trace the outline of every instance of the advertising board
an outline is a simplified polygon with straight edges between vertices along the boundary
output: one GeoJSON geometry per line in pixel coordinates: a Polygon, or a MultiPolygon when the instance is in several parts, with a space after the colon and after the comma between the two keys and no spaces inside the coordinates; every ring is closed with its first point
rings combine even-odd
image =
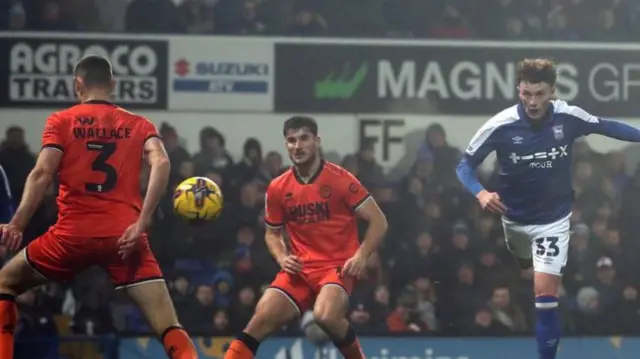
{"type": "Polygon", "coordinates": [[[0,107],[62,107],[74,104],[76,99],[73,77],[75,63],[86,55],[102,55],[111,61],[116,82],[113,97],[114,103],[134,109],[167,109],[167,60],[168,46],[166,40],[156,39],[112,38],[102,38],[91,36],[43,33],[35,36],[8,36],[0,33],[0,53],[8,54],[6,61],[1,62],[0,79],[0,107]]]}
{"type": "Polygon", "coordinates": [[[516,67],[520,59],[543,57],[557,60],[557,96],[602,116],[630,117],[640,115],[634,99],[640,96],[640,53],[637,46],[553,43],[523,43],[468,41],[372,41],[343,39],[332,41],[276,42],[276,86],[275,109],[280,112],[375,113],[398,113],[482,115],[494,114],[518,101],[516,67]]]}
{"type": "Polygon", "coordinates": [[[194,37],[192,38],[170,38],[170,57],[171,69],[169,75],[169,109],[183,111],[237,111],[250,112],[255,111],[268,112],[272,111],[273,97],[273,44],[263,39],[194,37]]]}
{"type": "MultiPolygon", "coordinates": [[[[493,359],[498,358],[538,359],[535,338],[442,338],[420,337],[361,337],[360,341],[366,357],[370,359],[493,359]]],[[[559,350],[558,359],[597,359],[614,358],[627,359],[636,358],[640,348],[640,338],[604,337],[593,337],[591,338],[563,338],[559,350]]],[[[302,338],[270,338],[261,343],[256,359],[337,359],[342,357],[331,343],[319,348],[302,338]]],[[[146,338],[122,340],[120,348],[120,359],[162,358],[164,354],[164,349],[157,340],[146,338]]],[[[194,340],[201,359],[223,359],[225,348],[232,338],[207,338],[199,337],[194,340]]]]}

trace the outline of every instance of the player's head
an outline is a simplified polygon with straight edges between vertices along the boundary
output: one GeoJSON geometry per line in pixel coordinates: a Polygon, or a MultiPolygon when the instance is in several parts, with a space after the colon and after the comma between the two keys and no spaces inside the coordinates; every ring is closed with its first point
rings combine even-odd
{"type": "Polygon", "coordinates": [[[546,59],[525,59],[519,63],[517,72],[519,96],[523,106],[528,115],[533,119],[539,119],[544,117],[548,108],[550,101],[554,98],[556,79],[557,79],[556,66],[554,61],[546,59]]]}
{"type": "Polygon", "coordinates": [[[304,116],[293,116],[285,121],[283,129],[283,133],[287,150],[292,161],[296,165],[303,165],[308,164],[315,160],[319,155],[320,139],[318,135],[318,127],[316,122],[313,118],[304,116]]]}
{"type": "Polygon", "coordinates": [[[89,55],[80,60],[76,65],[74,70],[75,86],[75,90],[78,97],[81,101],[85,101],[87,97],[97,95],[94,92],[105,95],[110,95],[116,83],[113,78],[112,67],[108,59],[97,55],[89,55]]]}

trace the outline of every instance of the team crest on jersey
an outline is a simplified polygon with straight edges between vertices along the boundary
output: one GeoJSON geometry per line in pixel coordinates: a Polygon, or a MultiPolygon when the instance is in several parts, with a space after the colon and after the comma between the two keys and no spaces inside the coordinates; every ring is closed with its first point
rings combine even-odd
{"type": "Polygon", "coordinates": [[[560,140],[564,138],[563,127],[563,125],[559,125],[557,126],[553,126],[552,129],[556,140],[560,140]]]}
{"type": "Polygon", "coordinates": [[[330,186],[326,185],[324,186],[322,186],[319,192],[319,193],[321,197],[326,199],[330,198],[332,193],[332,189],[330,186]]]}

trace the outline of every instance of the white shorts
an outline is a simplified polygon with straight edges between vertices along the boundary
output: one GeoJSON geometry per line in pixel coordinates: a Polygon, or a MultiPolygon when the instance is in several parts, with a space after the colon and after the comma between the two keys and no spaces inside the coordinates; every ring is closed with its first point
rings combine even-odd
{"type": "Polygon", "coordinates": [[[570,221],[571,213],[569,215],[553,223],[540,225],[525,225],[517,223],[503,217],[502,220],[507,247],[517,258],[524,259],[533,259],[533,265],[534,271],[556,275],[561,275],[563,269],[567,262],[570,234],[570,221]]]}

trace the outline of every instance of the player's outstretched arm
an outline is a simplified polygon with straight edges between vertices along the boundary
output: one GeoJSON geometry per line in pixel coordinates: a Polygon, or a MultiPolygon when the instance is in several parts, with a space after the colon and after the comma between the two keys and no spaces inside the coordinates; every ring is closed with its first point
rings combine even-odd
{"type": "Polygon", "coordinates": [[[41,150],[35,166],[28,176],[25,185],[25,189],[20,203],[10,224],[20,231],[23,231],[33,215],[42,202],[45,192],[52,183],[58,171],[58,168],[62,159],[63,154],[59,149],[46,147],[41,150]]]}
{"type": "Polygon", "coordinates": [[[159,203],[162,196],[168,185],[170,170],[170,161],[162,141],[156,137],[152,137],[145,142],[144,149],[145,157],[150,169],[149,181],[139,220],[145,223],[145,227],[151,223],[151,218],[159,203]]]}
{"type": "Polygon", "coordinates": [[[632,126],[625,123],[613,120],[600,119],[596,119],[597,122],[594,124],[593,128],[589,133],[595,133],[600,134],[605,136],[623,141],[632,142],[640,142],[640,130],[632,126]]]}

